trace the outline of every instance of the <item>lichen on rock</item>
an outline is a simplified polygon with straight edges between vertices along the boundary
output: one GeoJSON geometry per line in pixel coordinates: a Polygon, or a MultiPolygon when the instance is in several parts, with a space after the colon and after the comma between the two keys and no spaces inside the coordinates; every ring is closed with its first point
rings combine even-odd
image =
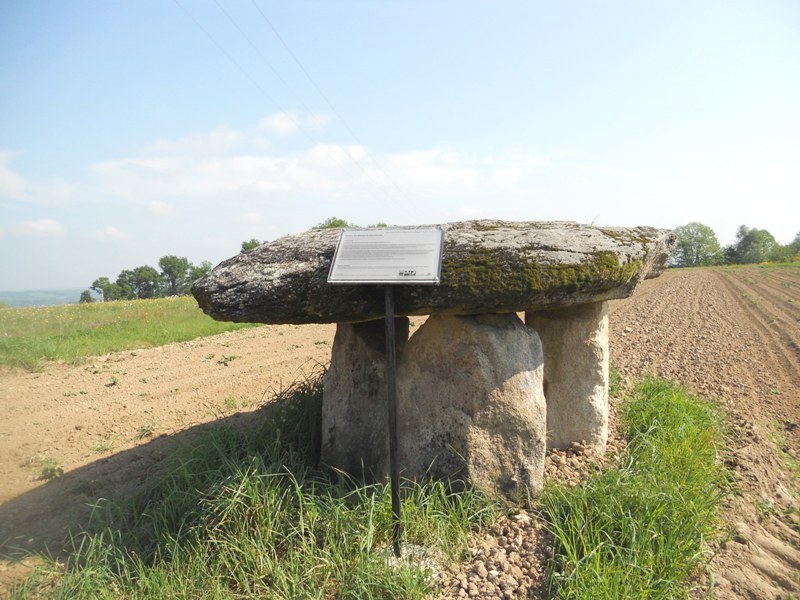
{"type": "MultiPolygon", "coordinates": [[[[440,285],[397,286],[395,300],[397,315],[502,313],[540,310],[626,297],[630,295],[641,280],[662,271],[676,240],[671,232],[647,227],[627,228],[601,228],[569,222],[515,222],[483,220],[443,224],[445,234],[440,285]]],[[[218,320],[271,323],[319,323],[364,321],[383,317],[383,293],[379,285],[328,285],[327,278],[340,230],[314,230],[280,239],[224,261],[194,285],[192,290],[202,310],[218,320]]]]}

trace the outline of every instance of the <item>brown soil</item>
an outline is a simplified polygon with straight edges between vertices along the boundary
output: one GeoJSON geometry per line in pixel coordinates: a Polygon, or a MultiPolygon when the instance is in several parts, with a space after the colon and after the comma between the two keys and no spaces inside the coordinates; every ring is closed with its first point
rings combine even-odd
{"type": "MultiPolygon", "coordinates": [[[[183,437],[211,422],[242,419],[276,391],[313,372],[328,361],[335,326],[266,326],[163,347],[119,353],[93,359],[85,366],[50,365],[41,373],[0,371],[0,556],[0,587],[28,571],[29,563],[18,559],[27,552],[48,548],[57,551],[67,529],[83,522],[87,503],[111,494],[134,493],[146,481],[152,467],[183,437]],[[46,460],[63,468],[64,475],[45,481],[41,476],[46,460]]],[[[785,467],[788,460],[797,462],[800,444],[800,269],[670,270],[658,279],[646,281],[632,298],[610,304],[612,361],[629,380],[651,372],[681,381],[691,389],[721,403],[731,415],[734,447],[728,461],[735,469],[737,492],[728,502],[726,517],[730,532],[725,541],[712,547],[711,575],[697,587],[712,588],[718,598],[785,598],[797,591],[800,566],[797,485],[785,467]]],[[[475,542],[476,563],[467,568],[464,590],[488,564],[487,555],[495,556],[514,535],[539,554],[543,543],[531,539],[529,520],[523,517],[499,525],[495,535],[475,542]]],[[[587,471],[577,451],[548,457],[548,475],[568,477],[587,471]]],[[[510,569],[533,569],[539,558],[522,554],[510,569]]],[[[619,453],[621,445],[615,440],[612,450],[619,453]]],[[[532,589],[536,589],[537,577],[530,577],[532,589]]]]}
{"type": "Polygon", "coordinates": [[[730,414],[733,448],[727,462],[734,468],[737,493],[729,499],[725,514],[730,538],[714,546],[708,583],[718,598],[787,599],[800,588],[800,530],[797,471],[800,448],[800,269],[744,269],[668,271],[659,279],[646,281],[631,299],[612,303],[610,317],[612,360],[626,376],[636,378],[650,373],[682,382],[690,389],[720,403],[730,414]]]}

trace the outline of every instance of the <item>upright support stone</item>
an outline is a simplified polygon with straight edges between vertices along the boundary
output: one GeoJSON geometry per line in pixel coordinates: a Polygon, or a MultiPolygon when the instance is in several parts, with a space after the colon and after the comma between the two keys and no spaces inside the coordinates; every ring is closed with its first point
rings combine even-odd
{"type": "MultiPolygon", "coordinates": [[[[338,323],[334,340],[330,365],[323,382],[322,427],[321,461],[355,476],[373,480],[382,480],[388,471],[387,404],[385,327],[383,319],[359,323],[338,323]]],[[[407,317],[395,318],[397,353],[401,357],[403,347],[408,339],[409,321],[407,317]]]]}
{"type": "Polygon", "coordinates": [[[605,450],[608,434],[608,384],[609,362],[608,337],[608,303],[604,301],[555,310],[525,313],[526,324],[538,332],[544,351],[544,383],[547,411],[548,448],[567,448],[574,442],[583,441],[596,450],[601,452],[605,450]]]}
{"type": "Polygon", "coordinates": [[[542,386],[543,360],[539,337],[514,314],[472,316],[432,315],[410,339],[398,367],[398,392],[399,460],[402,476],[410,478],[460,479],[516,500],[524,496],[526,489],[535,494],[541,489],[544,469],[546,410],[542,386]]]}

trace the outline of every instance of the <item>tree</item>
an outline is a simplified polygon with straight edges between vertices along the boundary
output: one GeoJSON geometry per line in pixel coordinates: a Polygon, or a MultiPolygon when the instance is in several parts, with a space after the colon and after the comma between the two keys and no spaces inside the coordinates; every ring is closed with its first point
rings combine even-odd
{"type": "Polygon", "coordinates": [[[791,245],[786,245],[776,244],[769,252],[766,259],[770,262],[789,262],[795,254],[791,245]]]}
{"type": "Polygon", "coordinates": [[[800,254],[800,232],[798,232],[795,236],[793,240],[789,245],[789,246],[792,250],[794,254],[800,254]]]}
{"type": "Polygon", "coordinates": [[[127,269],[120,272],[115,283],[119,290],[120,295],[120,299],[126,299],[130,300],[135,298],[134,289],[133,291],[134,274],[132,270],[127,269]]]}
{"type": "Polygon", "coordinates": [[[124,299],[126,296],[120,286],[112,282],[106,277],[100,277],[91,284],[90,289],[94,291],[101,296],[102,301],[109,301],[124,299]]]}
{"type": "Polygon", "coordinates": [[[203,261],[200,265],[196,266],[191,266],[190,271],[190,282],[193,283],[211,271],[212,265],[210,261],[203,261]]]}
{"type": "Polygon", "coordinates": [[[173,296],[179,295],[185,293],[190,282],[189,275],[191,264],[187,258],[174,255],[168,255],[159,259],[159,265],[165,286],[164,292],[168,295],[173,296]]]}
{"type": "Polygon", "coordinates": [[[255,238],[253,238],[247,241],[243,241],[241,245],[241,253],[248,252],[256,248],[263,243],[255,238]]]}
{"type": "Polygon", "coordinates": [[[330,217],[317,225],[312,229],[326,229],[337,228],[356,227],[357,225],[353,223],[348,223],[346,220],[335,217],[330,217]]]}
{"type": "Polygon", "coordinates": [[[768,231],[751,228],[741,225],[738,230],[736,236],[736,242],[725,250],[726,259],[730,262],[741,264],[754,264],[764,262],[769,260],[771,255],[779,245],[773,236],[768,231]]]}
{"type": "Polygon", "coordinates": [[[720,262],[722,258],[721,249],[715,233],[710,227],[698,222],[693,222],[675,229],[675,233],[677,240],[677,246],[673,254],[673,259],[676,265],[688,267],[713,265],[720,262]]]}
{"type": "Polygon", "coordinates": [[[92,292],[88,289],[81,292],[79,300],[79,303],[83,304],[84,303],[91,303],[95,302],[95,300],[91,293],[92,292]]]}
{"type": "Polygon", "coordinates": [[[153,267],[148,265],[144,265],[131,270],[123,270],[118,277],[117,284],[124,291],[126,299],[146,299],[158,297],[162,286],[162,278],[159,272],[153,267]]]}

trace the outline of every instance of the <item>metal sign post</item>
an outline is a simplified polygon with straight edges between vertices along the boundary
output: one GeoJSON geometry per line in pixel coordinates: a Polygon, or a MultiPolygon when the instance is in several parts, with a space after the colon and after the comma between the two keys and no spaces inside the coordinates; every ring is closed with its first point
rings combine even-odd
{"type": "Polygon", "coordinates": [[[349,284],[384,284],[387,394],[390,480],[393,520],[393,550],[396,557],[401,557],[402,522],[398,460],[395,317],[393,284],[439,284],[444,236],[442,228],[424,229],[379,228],[362,230],[356,229],[344,229],[338,241],[328,278],[328,283],[349,284]]]}
{"type": "Polygon", "coordinates": [[[385,323],[387,394],[390,477],[390,485],[393,520],[393,547],[395,556],[399,558],[401,554],[402,529],[398,459],[397,406],[396,383],[396,349],[394,315],[394,301],[393,286],[386,284],[385,289],[385,323]]]}

